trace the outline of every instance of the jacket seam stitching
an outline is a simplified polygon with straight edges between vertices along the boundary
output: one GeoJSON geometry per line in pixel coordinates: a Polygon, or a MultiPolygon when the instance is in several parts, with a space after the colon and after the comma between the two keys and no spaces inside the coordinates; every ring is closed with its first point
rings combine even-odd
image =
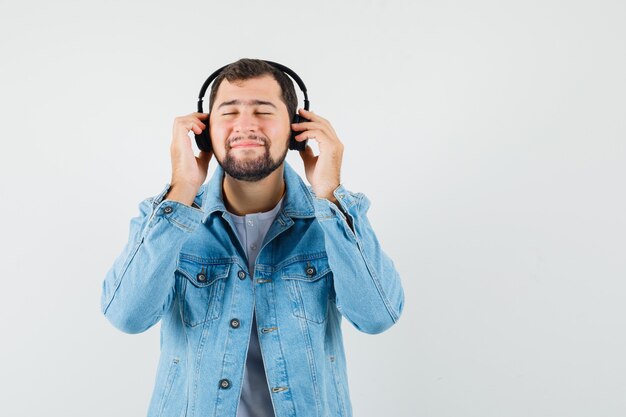
{"type": "Polygon", "coordinates": [[[106,317],[109,308],[112,303],[124,277],[129,267],[132,260],[135,256],[143,242],[144,238],[142,236],[139,242],[137,242],[134,248],[127,258],[122,268],[119,278],[115,284],[115,288],[112,293],[103,312],[106,317]]]}
{"type": "MultiPolygon", "coordinates": [[[[367,268],[373,281],[386,308],[389,315],[395,324],[398,320],[398,316],[395,312],[391,306],[391,303],[381,285],[378,277],[371,265],[371,263],[365,254],[362,248],[361,244],[360,239],[357,238],[356,242],[362,257],[367,268]]],[[[360,198],[357,205],[357,210],[361,209],[361,204],[364,198],[360,198]]],[[[355,234],[356,232],[356,225],[355,227],[355,234]]]]}

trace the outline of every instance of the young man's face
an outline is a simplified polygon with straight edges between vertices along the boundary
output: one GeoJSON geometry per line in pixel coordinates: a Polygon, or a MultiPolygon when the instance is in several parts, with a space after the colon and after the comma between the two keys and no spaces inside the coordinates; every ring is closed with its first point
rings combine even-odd
{"type": "Polygon", "coordinates": [[[269,74],[260,77],[230,82],[224,78],[218,89],[210,114],[210,132],[214,156],[226,173],[236,179],[247,181],[257,181],[266,177],[283,163],[288,150],[288,144],[291,131],[291,121],[286,106],[281,99],[281,90],[277,81],[269,74]]]}

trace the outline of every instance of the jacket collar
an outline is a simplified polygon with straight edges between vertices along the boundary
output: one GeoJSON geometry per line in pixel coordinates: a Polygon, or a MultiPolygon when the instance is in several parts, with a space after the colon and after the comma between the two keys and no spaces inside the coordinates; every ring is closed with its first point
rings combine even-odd
{"type": "MultiPolygon", "coordinates": [[[[287,216],[300,218],[305,217],[315,217],[315,212],[312,193],[296,171],[295,171],[285,159],[284,164],[284,178],[286,185],[286,191],[283,203],[282,212],[287,216]]],[[[222,194],[224,173],[223,169],[218,163],[215,171],[208,183],[204,187],[204,194],[202,205],[203,216],[202,221],[205,222],[213,212],[217,211],[226,212],[222,194]]]]}

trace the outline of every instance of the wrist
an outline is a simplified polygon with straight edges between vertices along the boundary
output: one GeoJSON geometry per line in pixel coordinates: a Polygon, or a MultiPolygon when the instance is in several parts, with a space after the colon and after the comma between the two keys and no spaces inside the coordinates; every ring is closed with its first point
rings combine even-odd
{"type": "Polygon", "coordinates": [[[323,189],[318,188],[317,190],[313,190],[317,198],[327,199],[333,203],[338,205],[338,201],[335,197],[334,195],[334,191],[338,188],[340,184],[335,185],[330,187],[326,187],[323,189]]]}
{"type": "Polygon", "coordinates": [[[320,198],[323,198],[330,201],[330,202],[335,204],[335,205],[339,206],[339,202],[338,201],[334,196],[335,195],[329,194],[331,195],[328,195],[320,198]]]}
{"type": "Polygon", "coordinates": [[[173,183],[170,188],[168,192],[164,198],[164,200],[168,200],[177,201],[186,205],[192,206],[198,191],[196,187],[188,185],[176,183],[176,184],[173,183]]]}

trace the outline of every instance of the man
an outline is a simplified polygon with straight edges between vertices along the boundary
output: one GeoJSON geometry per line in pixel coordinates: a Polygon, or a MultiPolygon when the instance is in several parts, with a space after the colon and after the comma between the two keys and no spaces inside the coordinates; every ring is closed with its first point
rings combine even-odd
{"type": "Polygon", "coordinates": [[[348,192],[339,181],[343,146],[328,120],[301,108],[299,114],[310,121],[290,124],[298,104],[292,82],[283,73],[261,60],[243,59],[229,65],[211,87],[210,114],[194,113],[175,119],[171,146],[172,178],[160,194],[139,203],[140,215],[131,220],[129,241],[103,280],[102,311],[114,326],[127,333],[141,333],[161,320],[161,355],[148,416],[194,417],[319,416],[352,416],[345,357],[340,324],[343,316],[361,331],[372,334],[381,333],[398,321],[403,309],[404,294],[398,274],[391,259],[382,250],[366,216],[370,203],[363,194],[348,192]],[[309,187],[285,160],[291,129],[300,132],[295,140],[316,139],[320,152],[316,157],[308,145],[301,154],[309,187]],[[199,134],[208,126],[212,143],[212,152],[193,153],[189,131],[199,134]],[[213,153],[219,165],[209,182],[204,184],[213,153]]]}

